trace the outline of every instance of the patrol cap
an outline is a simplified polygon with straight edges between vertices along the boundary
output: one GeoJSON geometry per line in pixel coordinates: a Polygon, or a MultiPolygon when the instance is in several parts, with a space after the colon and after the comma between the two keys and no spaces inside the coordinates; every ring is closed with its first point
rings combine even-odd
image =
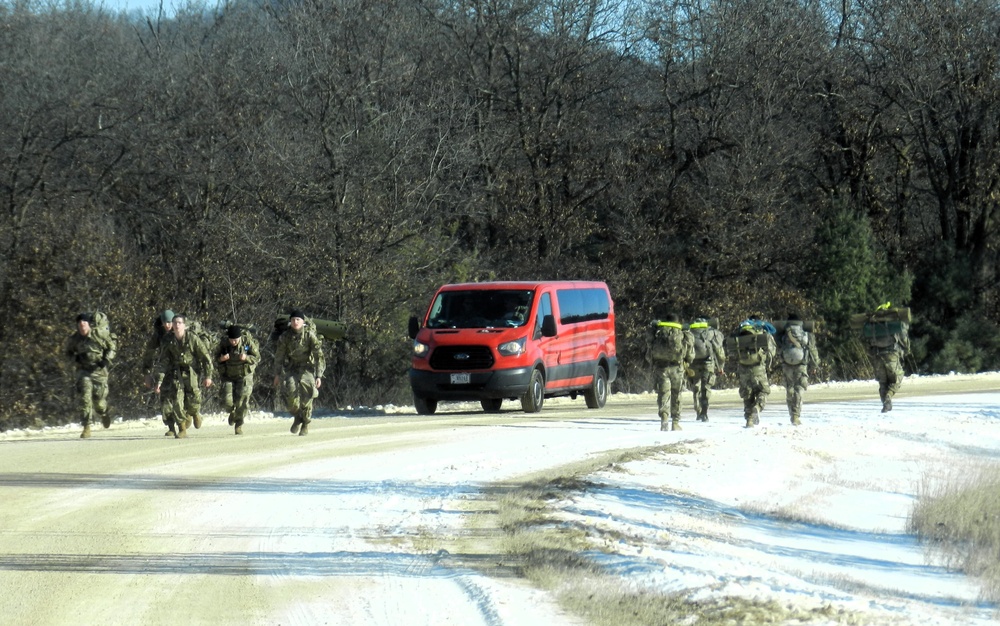
{"type": "Polygon", "coordinates": [[[289,318],[293,318],[297,317],[304,320],[306,316],[302,309],[294,308],[289,313],[289,318]]]}

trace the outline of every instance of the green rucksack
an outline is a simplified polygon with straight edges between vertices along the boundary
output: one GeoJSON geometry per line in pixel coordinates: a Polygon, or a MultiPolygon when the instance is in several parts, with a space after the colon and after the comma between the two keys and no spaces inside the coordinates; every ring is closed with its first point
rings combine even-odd
{"type": "Polygon", "coordinates": [[[655,322],[651,347],[651,355],[654,361],[680,363],[685,355],[684,332],[679,323],[669,322],[655,322]]]}
{"type": "Polygon", "coordinates": [[[117,336],[111,332],[109,318],[103,311],[95,311],[90,314],[94,321],[91,327],[91,332],[92,336],[105,350],[109,355],[108,360],[113,359],[117,348],[117,336]]]}
{"type": "Polygon", "coordinates": [[[202,343],[207,351],[211,351],[218,343],[220,338],[218,334],[214,333],[198,320],[188,319],[186,321],[187,332],[198,338],[202,343]]]}
{"type": "Polygon", "coordinates": [[[768,343],[768,331],[760,326],[745,324],[740,327],[737,335],[732,338],[731,349],[735,354],[740,365],[749,366],[758,365],[765,362],[770,350],[768,343]]]}

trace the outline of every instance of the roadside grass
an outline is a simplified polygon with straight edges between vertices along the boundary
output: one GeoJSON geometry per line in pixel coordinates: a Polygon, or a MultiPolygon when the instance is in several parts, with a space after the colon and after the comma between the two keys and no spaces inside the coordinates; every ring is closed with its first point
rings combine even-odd
{"type": "Polygon", "coordinates": [[[606,538],[610,531],[578,523],[570,524],[556,517],[556,502],[595,486],[587,477],[599,471],[623,471],[626,463],[658,456],[669,462],[672,455],[690,454],[694,451],[689,443],[617,451],[589,460],[526,477],[518,481],[498,484],[487,490],[487,499],[469,503],[472,522],[468,537],[457,539],[451,547],[466,566],[475,567],[476,555],[485,549],[491,572],[512,573],[553,594],[564,609],[595,626],[661,626],[665,624],[695,624],[702,626],[826,623],[845,624],[864,623],[857,615],[828,606],[812,610],[789,607],[774,601],[757,601],[734,597],[703,601],[692,600],[685,595],[631,587],[618,577],[603,572],[599,566],[585,556],[585,552],[598,549],[599,539],[606,538]]]}
{"type": "Polygon", "coordinates": [[[908,521],[908,530],[914,532],[931,553],[939,557],[947,565],[979,579],[983,598],[992,602],[1000,601],[1000,464],[954,467],[942,477],[925,477],[921,482],[918,500],[911,511],[908,521]]]}

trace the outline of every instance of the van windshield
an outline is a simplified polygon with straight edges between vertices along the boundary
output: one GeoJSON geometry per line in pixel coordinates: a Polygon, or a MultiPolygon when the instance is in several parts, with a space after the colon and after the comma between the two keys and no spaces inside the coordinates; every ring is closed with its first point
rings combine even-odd
{"type": "Polygon", "coordinates": [[[527,323],[534,292],[525,290],[503,290],[487,291],[477,290],[475,291],[448,291],[440,293],[433,303],[427,323],[427,328],[484,328],[519,327],[527,323]]]}

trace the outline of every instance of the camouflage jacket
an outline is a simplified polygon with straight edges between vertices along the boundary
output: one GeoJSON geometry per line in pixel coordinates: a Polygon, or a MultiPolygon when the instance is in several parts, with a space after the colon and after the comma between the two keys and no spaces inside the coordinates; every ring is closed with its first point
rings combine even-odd
{"type": "Polygon", "coordinates": [[[93,332],[87,336],[82,335],[78,332],[74,332],[68,340],[64,352],[66,356],[74,361],[78,369],[86,371],[93,371],[102,367],[101,362],[105,361],[105,365],[116,357],[116,347],[113,340],[101,341],[95,338],[93,332]]]}
{"type": "Polygon", "coordinates": [[[215,357],[217,367],[221,376],[226,379],[238,379],[253,374],[260,359],[259,351],[254,342],[241,337],[235,347],[231,345],[228,338],[223,338],[217,347],[215,357]],[[219,361],[223,356],[229,354],[229,359],[225,361],[219,361]],[[246,354],[246,360],[240,360],[240,354],[246,354]]]}
{"type": "Polygon", "coordinates": [[[160,353],[156,382],[158,386],[167,375],[172,373],[183,374],[189,369],[195,369],[202,377],[210,378],[212,374],[212,362],[208,350],[202,341],[191,332],[185,334],[183,341],[178,339],[173,334],[167,335],[162,345],[160,353]]]}
{"type": "Polygon", "coordinates": [[[322,378],[326,366],[320,340],[315,333],[305,328],[298,332],[288,328],[278,338],[274,364],[274,375],[279,376],[284,368],[295,372],[305,372],[311,370],[316,378],[322,378]]]}
{"type": "Polygon", "coordinates": [[[157,327],[151,332],[145,344],[141,362],[143,371],[148,372],[152,370],[168,337],[172,336],[172,333],[164,331],[162,327],[157,327]]]}

